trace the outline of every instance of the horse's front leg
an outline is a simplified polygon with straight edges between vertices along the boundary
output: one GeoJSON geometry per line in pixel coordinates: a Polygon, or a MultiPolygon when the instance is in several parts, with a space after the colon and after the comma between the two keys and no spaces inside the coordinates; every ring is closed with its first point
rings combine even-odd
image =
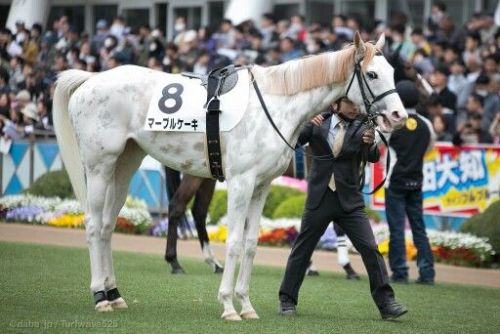
{"type": "Polygon", "coordinates": [[[242,320],[236,311],[233,304],[233,283],[237,262],[240,257],[243,243],[243,236],[245,221],[247,214],[254,187],[255,177],[250,172],[232,177],[228,182],[228,234],[226,242],[226,259],[218,296],[219,301],[223,304],[224,308],[222,319],[227,320],[242,320]]]}
{"type": "Polygon", "coordinates": [[[235,294],[241,303],[242,309],[239,315],[244,319],[257,319],[259,318],[250,301],[249,294],[249,287],[250,283],[254,257],[256,252],[260,227],[260,219],[269,189],[269,183],[255,191],[252,197],[245,228],[244,251],[235,290],[235,294]]]}

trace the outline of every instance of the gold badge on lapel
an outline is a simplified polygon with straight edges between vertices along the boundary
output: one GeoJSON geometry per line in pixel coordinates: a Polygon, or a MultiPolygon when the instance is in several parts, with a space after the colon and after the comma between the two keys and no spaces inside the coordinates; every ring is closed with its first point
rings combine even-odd
{"type": "Polygon", "coordinates": [[[414,118],[410,117],[409,117],[406,122],[406,128],[411,131],[414,131],[417,127],[417,122],[414,118]]]}

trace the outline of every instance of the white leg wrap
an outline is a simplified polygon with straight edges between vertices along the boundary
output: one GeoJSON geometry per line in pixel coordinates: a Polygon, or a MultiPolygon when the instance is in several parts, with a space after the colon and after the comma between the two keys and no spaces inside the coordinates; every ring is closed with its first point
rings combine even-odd
{"type": "Polygon", "coordinates": [[[347,244],[347,237],[345,236],[339,236],[337,240],[337,259],[340,266],[343,267],[350,262],[349,260],[347,244]]]}

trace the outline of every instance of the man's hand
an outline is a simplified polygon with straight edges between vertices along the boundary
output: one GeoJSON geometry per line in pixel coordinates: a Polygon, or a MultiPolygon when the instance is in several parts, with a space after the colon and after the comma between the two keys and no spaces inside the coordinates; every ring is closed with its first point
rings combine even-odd
{"type": "Polygon", "coordinates": [[[364,143],[370,145],[372,145],[374,142],[375,137],[375,133],[374,129],[368,129],[363,133],[363,137],[362,138],[364,143]]]}
{"type": "Polygon", "coordinates": [[[319,126],[321,125],[324,119],[324,117],[320,114],[316,116],[310,121],[314,124],[314,125],[319,126]]]}

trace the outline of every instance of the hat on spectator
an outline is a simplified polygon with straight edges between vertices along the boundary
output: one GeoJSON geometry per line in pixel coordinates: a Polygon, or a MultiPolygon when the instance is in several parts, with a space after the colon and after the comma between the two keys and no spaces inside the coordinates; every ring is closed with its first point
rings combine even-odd
{"type": "Polygon", "coordinates": [[[409,80],[401,80],[396,85],[396,90],[402,101],[405,108],[414,108],[418,104],[419,100],[419,93],[415,84],[415,83],[409,80]]]}
{"type": "Polygon", "coordinates": [[[18,92],[15,99],[27,102],[30,101],[31,97],[30,93],[26,90],[22,90],[18,92]]]}
{"type": "Polygon", "coordinates": [[[39,116],[37,112],[37,108],[35,104],[34,103],[30,103],[26,105],[21,111],[22,114],[36,121],[39,121],[39,116]]]}
{"type": "Polygon", "coordinates": [[[104,19],[99,19],[96,24],[96,28],[99,29],[107,29],[108,25],[106,20],[104,19]]]}
{"type": "Polygon", "coordinates": [[[43,36],[41,42],[50,45],[55,43],[56,41],[56,37],[51,33],[53,32],[47,31],[43,36]]]}
{"type": "Polygon", "coordinates": [[[118,52],[113,52],[110,57],[110,59],[114,59],[118,62],[122,64],[128,62],[128,56],[125,52],[117,51],[118,52]]]}

